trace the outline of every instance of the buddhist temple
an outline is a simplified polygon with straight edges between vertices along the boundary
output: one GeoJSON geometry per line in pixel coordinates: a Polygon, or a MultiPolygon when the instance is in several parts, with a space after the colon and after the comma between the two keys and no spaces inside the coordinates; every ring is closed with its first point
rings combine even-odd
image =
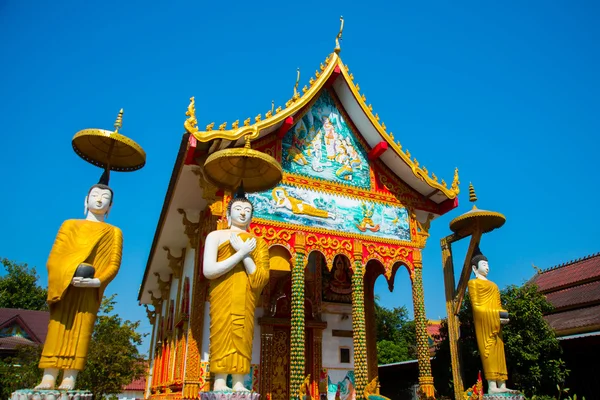
{"type": "Polygon", "coordinates": [[[392,288],[397,268],[407,268],[411,281],[418,351],[418,381],[422,391],[433,396],[428,333],[422,279],[422,250],[426,244],[431,221],[457,207],[459,189],[458,172],[447,171],[448,184],[424,167],[402,145],[371,106],[348,66],[341,61],[339,41],[333,52],[317,65],[316,73],[301,90],[297,81],[293,96],[287,103],[234,123],[198,125],[196,111],[193,97],[181,122],[185,127],[139,293],[139,303],[144,304],[153,327],[146,397],[157,399],[194,399],[212,386],[209,365],[209,308],[206,279],[202,272],[203,244],[208,233],[225,227],[227,207],[233,193],[211,185],[203,168],[206,158],[217,151],[247,145],[276,159],[284,170],[281,182],[273,189],[247,194],[253,208],[250,231],[269,245],[270,278],[260,298],[255,317],[251,372],[244,381],[247,388],[260,394],[262,399],[285,400],[296,397],[303,389],[307,398],[363,398],[366,386],[378,376],[374,314],[374,283],[383,274],[392,288]]]}

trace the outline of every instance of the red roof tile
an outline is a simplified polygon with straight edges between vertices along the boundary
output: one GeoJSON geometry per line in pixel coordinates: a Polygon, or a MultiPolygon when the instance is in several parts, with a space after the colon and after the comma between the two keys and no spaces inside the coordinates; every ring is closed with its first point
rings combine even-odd
{"type": "Polygon", "coordinates": [[[36,345],[36,343],[30,340],[23,337],[13,336],[15,337],[8,337],[0,338],[0,350],[14,350],[17,346],[22,345],[36,345]]]}
{"type": "Polygon", "coordinates": [[[146,388],[146,379],[147,378],[143,377],[138,379],[133,380],[130,384],[124,387],[124,391],[144,391],[146,388]]]}
{"type": "Polygon", "coordinates": [[[546,316],[545,319],[554,330],[559,332],[565,330],[578,328],[583,331],[585,327],[595,327],[600,325],[600,305],[590,307],[582,308],[557,313],[546,316]]]}
{"type": "Polygon", "coordinates": [[[39,311],[19,309],[4,308],[0,308],[0,326],[1,326],[7,323],[12,319],[19,317],[36,338],[31,338],[39,340],[40,343],[44,343],[47,333],[49,318],[49,311],[39,311]]]}
{"type": "Polygon", "coordinates": [[[571,287],[557,291],[548,293],[546,295],[547,300],[557,309],[566,307],[600,302],[600,280],[584,284],[571,287]]]}
{"type": "Polygon", "coordinates": [[[569,263],[547,270],[535,275],[529,282],[536,284],[541,292],[550,292],[580,282],[584,282],[592,280],[600,280],[600,252],[586,258],[569,263]]]}

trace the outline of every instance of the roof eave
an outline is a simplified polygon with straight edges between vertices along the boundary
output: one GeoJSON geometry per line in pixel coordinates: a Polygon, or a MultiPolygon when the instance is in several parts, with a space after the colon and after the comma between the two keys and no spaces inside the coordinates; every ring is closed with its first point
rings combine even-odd
{"type": "Polygon", "coordinates": [[[155,253],[162,231],[164,224],[178,179],[183,167],[185,158],[188,151],[189,143],[189,133],[184,133],[181,140],[180,147],[175,162],[163,205],[149,254],[140,289],[138,295],[138,301],[140,301],[143,294],[144,286],[148,276],[155,253]]]}

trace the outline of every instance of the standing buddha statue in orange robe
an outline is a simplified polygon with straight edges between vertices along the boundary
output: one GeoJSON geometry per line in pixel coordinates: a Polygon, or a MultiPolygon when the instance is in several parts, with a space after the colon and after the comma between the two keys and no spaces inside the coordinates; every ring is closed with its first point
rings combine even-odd
{"type": "Polygon", "coordinates": [[[73,390],[78,372],[84,368],[94,325],[104,292],[107,286],[117,274],[121,263],[122,247],[122,234],[120,229],[104,222],[112,205],[113,192],[107,185],[97,184],[90,189],[85,201],[86,220],[66,220],[60,228],[49,256],[47,264],[48,276],[48,299],[50,318],[46,339],[39,364],[40,368],[44,369],[43,379],[36,389],[54,389],[59,370],[63,370],[63,377],[59,390],[73,390]]]}
{"type": "Polygon", "coordinates": [[[230,203],[227,212],[230,223],[229,229],[213,231],[206,237],[203,264],[203,274],[209,280],[210,326],[209,346],[210,360],[210,371],[215,374],[213,391],[248,391],[244,386],[244,376],[250,372],[254,331],[254,317],[257,301],[263,289],[269,280],[269,254],[266,242],[261,238],[247,232],[252,216],[253,207],[250,201],[246,199],[242,189],[238,191],[230,203]],[[226,383],[227,374],[232,374],[233,387],[229,388],[226,383]]]}
{"type": "Polygon", "coordinates": [[[488,393],[511,393],[515,391],[506,388],[507,371],[503,339],[501,332],[501,325],[509,322],[508,313],[501,305],[500,292],[497,285],[486,278],[489,272],[488,259],[482,254],[477,246],[471,261],[472,269],[476,277],[468,282],[469,295],[472,307],[477,343],[483,366],[485,378],[488,382],[488,393]]]}

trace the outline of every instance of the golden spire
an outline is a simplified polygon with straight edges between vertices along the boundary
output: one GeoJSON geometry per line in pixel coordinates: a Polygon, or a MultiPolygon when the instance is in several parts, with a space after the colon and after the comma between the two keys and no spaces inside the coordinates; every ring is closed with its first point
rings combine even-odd
{"type": "Polygon", "coordinates": [[[342,35],[344,26],[344,20],[342,15],[340,18],[341,24],[339,32],[337,36],[336,37],[336,46],[334,50],[334,51],[338,55],[341,50],[340,43],[338,42],[342,39],[342,35]]]}
{"type": "Polygon", "coordinates": [[[294,88],[294,94],[293,99],[295,99],[299,98],[299,96],[298,91],[297,91],[300,79],[300,68],[297,68],[297,79],[294,88]]]}
{"type": "Polygon", "coordinates": [[[455,168],[455,171],[453,181],[451,185],[451,190],[455,191],[458,195],[459,191],[459,186],[460,182],[459,179],[458,168],[455,168]]]}
{"type": "Polygon", "coordinates": [[[470,183],[469,186],[469,201],[473,203],[475,203],[478,199],[476,195],[474,187],[472,183],[470,183]]]}
{"type": "Polygon", "coordinates": [[[114,133],[118,133],[119,130],[122,126],[122,121],[124,110],[121,108],[114,124],[115,129],[114,133]]]}

